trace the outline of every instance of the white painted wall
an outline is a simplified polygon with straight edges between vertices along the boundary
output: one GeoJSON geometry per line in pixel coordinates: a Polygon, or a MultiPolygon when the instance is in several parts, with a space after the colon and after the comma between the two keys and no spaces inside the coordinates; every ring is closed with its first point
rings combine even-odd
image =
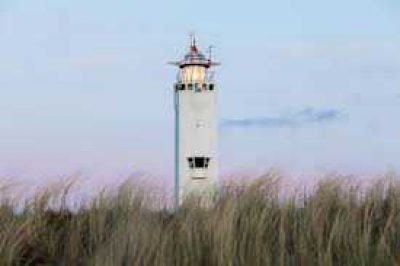
{"type": "Polygon", "coordinates": [[[216,90],[203,90],[199,92],[192,90],[184,89],[186,90],[175,90],[175,105],[177,128],[176,127],[177,163],[179,198],[180,203],[184,197],[190,193],[201,193],[212,188],[217,184],[218,172],[217,140],[218,136],[217,125],[217,94],[216,90]],[[208,167],[203,169],[191,168],[188,161],[188,157],[209,157],[210,161],[208,167]],[[200,177],[204,177],[204,179],[197,179],[200,177]]]}

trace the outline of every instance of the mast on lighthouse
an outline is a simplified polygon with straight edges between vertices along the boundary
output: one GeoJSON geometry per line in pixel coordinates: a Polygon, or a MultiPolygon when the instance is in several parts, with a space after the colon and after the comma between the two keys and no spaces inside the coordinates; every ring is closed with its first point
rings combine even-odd
{"type": "Polygon", "coordinates": [[[176,82],[174,88],[175,120],[175,196],[176,204],[180,204],[186,196],[193,194],[202,196],[206,193],[210,193],[212,188],[217,184],[218,178],[217,129],[217,92],[214,79],[213,67],[220,64],[215,62],[211,59],[211,50],[208,58],[202,54],[197,45],[195,37],[191,36],[189,51],[182,60],[171,63],[179,68],[176,82]]]}

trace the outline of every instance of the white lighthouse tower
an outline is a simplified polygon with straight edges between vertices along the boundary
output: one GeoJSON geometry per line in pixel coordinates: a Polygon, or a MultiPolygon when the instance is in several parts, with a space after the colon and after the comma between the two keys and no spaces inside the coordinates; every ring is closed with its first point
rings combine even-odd
{"type": "Polygon", "coordinates": [[[201,53],[196,43],[194,36],[192,36],[189,51],[181,61],[172,63],[180,68],[174,88],[175,118],[175,195],[176,203],[180,204],[185,197],[190,194],[202,195],[211,191],[213,187],[217,184],[218,172],[217,139],[217,91],[213,77],[214,75],[212,68],[220,64],[212,61],[211,55],[207,58],[201,53]]]}

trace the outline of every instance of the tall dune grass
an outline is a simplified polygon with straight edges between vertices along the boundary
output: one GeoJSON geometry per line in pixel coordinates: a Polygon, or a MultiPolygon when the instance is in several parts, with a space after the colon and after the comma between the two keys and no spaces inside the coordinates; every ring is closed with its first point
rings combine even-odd
{"type": "Polygon", "coordinates": [[[182,206],[174,210],[165,208],[163,200],[149,202],[146,192],[135,189],[129,184],[122,185],[116,193],[101,193],[94,199],[74,209],[67,205],[71,186],[67,186],[62,190],[49,189],[37,194],[33,200],[22,203],[4,198],[0,207],[0,265],[400,265],[400,183],[387,179],[375,183],[366,189],[342,179],[330,179],[320,182],[310,192],[299,187],[298,192],[288,194],[281,186],[279,180],[265,177],[245,186],[232,185],[223,187],[212,199],[213,204],[205,208],[198,197],[189,197],[182,206]]]}

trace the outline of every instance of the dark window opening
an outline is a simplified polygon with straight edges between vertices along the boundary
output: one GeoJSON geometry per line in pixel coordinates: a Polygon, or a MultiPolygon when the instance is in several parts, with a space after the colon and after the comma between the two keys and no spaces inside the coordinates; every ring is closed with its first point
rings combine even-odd
{"type": "Polygon", "coordinates": [[[200,92],[201,90],[200,84],[196,83],[195,86],[195,90],[196,92],[200,92]]]}
{"type": "Polygon", "coordinates": [[[205,163],[205,168],[208,168],[210,160],[210,158],[206,158],[205,163]]]}
{"type": "Polygon", "coordinates": [[[210,160],[210,158],[208,157],[189,157],[188,159],[189,167],[193,169],[194,168],[208,168],[210,160]]]}
{"type": "Polygon", "coordinates": [[[175,88],[176,91],[181,90],[181,84],[177,84],[176,83],[175,88]]]}
{"type": "Polygon", "coordinates": [[[191,90],[193,89],[193,84],[188,84],[188,89],[191,90]]]}
{"type": "Polygon", "coordinates": [[[188,158],[189,166],[190,168],[194,168],[194,161],[192,157],[190,157],[188,158]]]}
{"type": "Polygon", "coordinates": [[[209,90],[212,91],[214,90],[214,84],[209,84],[209,90]]]}
{"type": "Polygon", "coordinates": [[[202,168],[204,167],[204,163],[205,159],[204,157],[195,157],[195,168],[202,168]]]}

